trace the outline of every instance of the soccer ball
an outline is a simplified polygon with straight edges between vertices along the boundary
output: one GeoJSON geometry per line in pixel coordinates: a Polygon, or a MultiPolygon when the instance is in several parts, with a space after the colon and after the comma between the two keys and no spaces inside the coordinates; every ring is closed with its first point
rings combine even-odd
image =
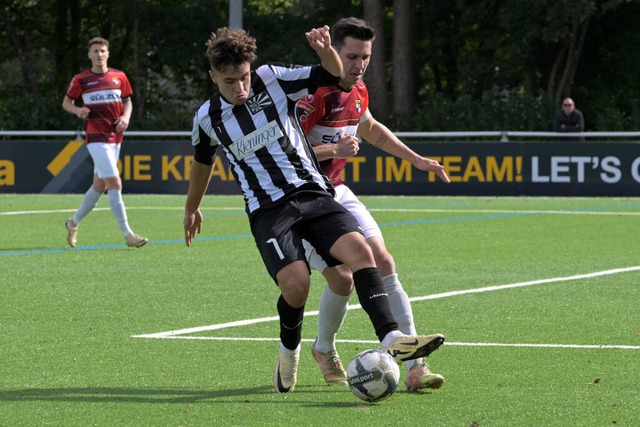
{"type": "Polygon", "coordinates": [[[352,393],[359,398],[368,402],[376,402],[390,397],[397,389],[400,378],[400,373],[399,366],[389,354],[383,351],[371,349],[361,352],[352,359],[348,366],[347,373],[347,380],[352,393]]]}

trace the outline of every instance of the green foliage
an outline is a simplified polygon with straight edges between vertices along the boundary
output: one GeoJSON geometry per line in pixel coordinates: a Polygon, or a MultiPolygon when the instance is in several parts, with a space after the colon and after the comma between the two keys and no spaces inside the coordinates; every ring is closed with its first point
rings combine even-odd
{"type": "Polygon", "coordinates": [[[502,130],[521,131],[551,131],[553,126],[553,116],[556,108],[544,93],[534,97],[529,97],[520,91],[494,87],[490,90],[486,91],[479,100],[474,99],[469,95],[461,96],[454,100],[438,91],[422,98],[417,114],[402,118],[395,117],[397,121],[396,128],[409,129],[416,131],[498,131],[502,130]]]}
{"type": "MultiPolygon", "coordinates": [[[[639,130],[640,126],[636,88],[640,86],[640,58],[632,47],[640,45],[640,3],[620,0],[575,0],[506,2],[498,0],[416,1],[416,40],[393,46],[393,3],[383,0],[387,68],[391,79],[391,51],[398,48],[412,49],[416,57],[420,116],[394,117],[390,125],[400,130],[549,130],[555,108],[548,99],[550,72],[575,23],[589,21],[589,29],[569,94],[584,113],[588,130],[608,131],[639,130]]],[[[96,3],[88,1],[2,0],[0,4],[5,20],[0,22],[0,129],[25,129],[68,130],[79,126],[76,120],[61,109],[60,104],[72,75],[88,67],[85,42],[98,34],[111,40],[109,65],[125,70],[134,86],[132,130],[188,130],[194,109],[215,90],[208,76],[203,44],[212,30],[228,24],[228,2],[204,0],[133,0],[129,2],[96,3]]],[[[318,59],[303,37],[308,28],[332,23],[342,16],[363,16],[363,1],[321,0],[245,0],[243,14],[244,27],[258,40],[258,65],[273,61],[303,64],[315,63],[318,59]]]]}
{"type": "Polygon", "coordinates": [[[9,102],[0,102],[0,129],[21,130],[31,130],[35,129],[52,130],[70,130],[83,129],[84,127],[81,121],[74,116],[63,112],[62,107],[62,97],[43,97],[39,99],[28,96],[16,96],[9,102]]]}

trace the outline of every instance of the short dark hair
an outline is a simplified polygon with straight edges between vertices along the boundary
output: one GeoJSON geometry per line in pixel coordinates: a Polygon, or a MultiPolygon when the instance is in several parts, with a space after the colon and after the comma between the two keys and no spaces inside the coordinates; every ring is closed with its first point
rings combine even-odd
{"type": "Polygon", "coordinates": [[[257,59],[257,50],[255,38],[249,36],[248,33],[241,29],[231,29],[224,27],[216,30],[213,34],[212,32],[206,44],[207,47],[206,54],[212,70],[218,71],[222,71],[229,65],[236,67],[246,62],[251,63],[257,59]]]}
{"type": "Polygon", "coordinates": [[[88,50],[90,50],[92,45],[95,44],[103,45],[107,47],[108,50],[109,46],[109,42],[107,39],[100,37],[93,37],[88,43],[88,50]]]}
{"type": "Polygon", "coordinates": [[[331,29],[331,33],[332,45],[339,50],[344,44],[345,37],[351,37],[357,40],[366,41],[373,41],[375,38],[375,31],[368,23],[361,19],[353,17],[349,17],[347,18],[342,18],[333,25],[331,29]]]}

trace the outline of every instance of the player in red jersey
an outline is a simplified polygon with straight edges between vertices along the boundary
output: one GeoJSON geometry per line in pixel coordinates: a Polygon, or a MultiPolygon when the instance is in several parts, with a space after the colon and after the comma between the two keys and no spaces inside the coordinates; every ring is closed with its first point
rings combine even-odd
{"type": "Polygon", "coordinates": [[[107,191],[111,210],[123,234],[127,246],[140,247],[147,243],[148,239],[135,234],[129,226],[125,207],[122,197],[122,184],[117,165],[124,132],[128,127],[132,110],[132,88],[124,72],[107,66],[109,55],[109,42],[105,39],[97,37],[90,40],[88,46],[88,56],[92,63],[92,67],[74,76],[62,104],[63,109],[86,122],[86,141],[88,150],[94,162],[94,174],[92,186],[86,193],[80,206],[73,216],[65,221],[65,227],[68,233],[67,240],[71,247],[76,247],[78,226],[81,220],[93,210],[102,194],[107,191]],[[76,101],[82,98],[82,106],[77,106],[76,101]]]}
{"type": "MultiPolygon", "coordinates": [[[[408,161],[418,169],[435,173],[446,183],[450,181],[442,166],[436,161],[419,155],[404,144],[385,126],[374,119],[369,110],[369,94],[362,78],[370,60],[375,31],[365,21],[355,18],[342,18],[331,29],[332,43],[339,55],[344,67],[344,78],[337,86],[323,87],[298,102],[299,119],[304,129],[324,172],[333,182],[336,192],[336,199],[356,217],[372,250],[391,304],[392,313],[403,333],[414,335],[416,331],[409,299],[398,278],[393,258],[386,248],[379,226],[364,205],[342,181],[342,172],[349,158],[358,152],[359,144],[356,133],[373,145],[395,156],[408,161]]],[[[321,298],[318,320],[318,336],[312,348],[312,353],[319,365],[328,384],[346,385],[346,373],[335,347],[335,337],[346,315],[347,305],[353,282],[351,273],[346,266],[328,267],[311,246],[307,245],[307,258],[311,267],[322,272],[328,283],[321,298]]],[[[432,373],[422,359],[406,361],[407,372],[405,384],[409,390],[441,387],[445,381],[441,375],[432,373]]]]}

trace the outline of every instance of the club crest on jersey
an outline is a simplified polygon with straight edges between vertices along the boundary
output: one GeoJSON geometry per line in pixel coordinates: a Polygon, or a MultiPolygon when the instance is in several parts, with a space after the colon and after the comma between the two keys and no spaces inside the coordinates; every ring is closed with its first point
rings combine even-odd
{"type": "Polygon", "coordinates": [[[262,92],[255,95],[247,100],[247,104],[252,114],[256,114],[261,111],[268,106],[273,104],[273,103],[267,92],[262,92]]]}
{"type": "Polygon", "coordinates": [[[361,113],[361,103],[360,99],[356,99],[355,102],[355,106],[358,113],[361,113]]]}

